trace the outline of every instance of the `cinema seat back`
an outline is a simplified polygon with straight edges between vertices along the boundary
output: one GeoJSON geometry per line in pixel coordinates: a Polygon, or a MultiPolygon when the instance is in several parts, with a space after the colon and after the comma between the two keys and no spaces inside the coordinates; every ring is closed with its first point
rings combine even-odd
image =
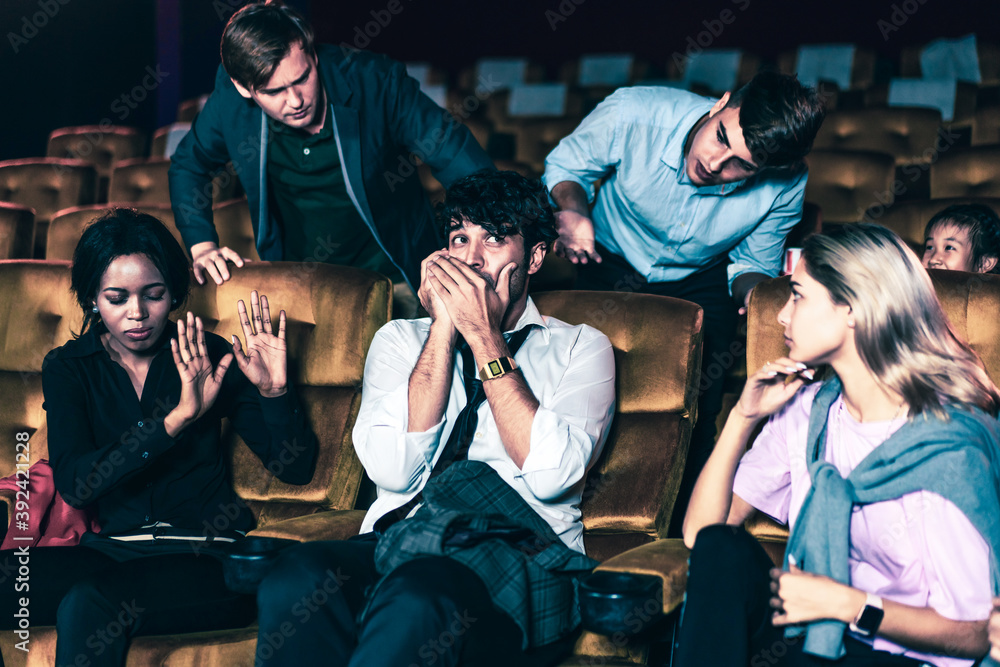
{"type": "Polygon", "coordinates": [[[588,554],[600,560],[665,535],[686,460],[691,429],[695,420],[702,338],[702,310],[693,303],[666,297],[620,292],[557,291],[532,296],[540,312],[572,324],[586,323],[608,335],[615,352],[617,401],[614,420],[601,458],[590,472],[581,507],[584,526],[584,540],[588,554]]]}
{"type": "Polygon", "coordinates": [[[164,158],[138,158],[117,163],[112,171],[107,200],[114,202],[126,202],[170,204],[167,173],[171,162],[164,158]]]}
{"type": "Polygon", "coordinates": [[[7,259],[31,259],[33,251],[34,225],[34,211],[28,207],[12,203],[0,202],[0,260],[7,259]]]}
{"type": "Polygon", "coordinates": [[[0,263],[0,393],[4,406],[0,413],[0,478],[12,474],[15,469],[15,435],[20,432],[26,432],[30,439],[31,464],[47,456],[45,415],[42,409],[41,374],[44,357],[52,349],[71,339],[73,332],[78,332],[82,319],[82,313],[70,291],[69,263],[52,263],[33,260],[13,260],[0,263]]]}
{"type": "Polygon", "coordinates": [[[54,260],[72,260],[73,254],[86,227],[113,208],[120,207],[131,208],[153,216],[162,222],[183,247],[183,242],[174,222],[172,210],[165,204],[137,204],[126,202],[115,202],[111,203],[67,208],[57,212],[50,223],[46,242],[45,259],[54,260]]]}
{"type": "Polygon", "coordinates": [[[896,164],[929,163],[936,153],[941,122],[941,114],[938,110],[923,108],[896,107],[838,111],[828,114],[814,141],[813,149],[867,151],[882,152],[893,156],[896,164]]]}
{"type": "Polygon", "coordinates": [[[40,257],[44,252],[48,223],[56,212],[67,207],[90,204],[96,201],[98,177],[94,166],[86,161],[52,158],[28,158],[0,162],[0,201],[16,203],[33,209],[35,213],[35,234],[33,256],[40,257]]]}
{"type": "Polygon", "coordinates": [[[1000,197],[1000,146],[978,146],[967,149],[942,153],[930,169],[930,190],[932,199],[951,197],[1000,197]]]}
{"type": "Polygon", "coordinates": [[[247,199],[233,199],[217,204],[213,207],[213,217],[216,230],[219,236],[219,246],[231,248],[241,256],[259,262],[259,257],[257,253],[253,228],[247,199]]]}
{"type": "Polygon", "coordinates": [[[290,362],[288,370],[320,441],[320,456],[312,482],[304,486],[288,485],[275,478],[228,427],[224,433],[233,446],[234,487],[258,517],[258,528],[280,520],[330,509],[352,509],[362,478],[362,468],[354,452],[350,434],[359,408],[365,358],[374,333],[388,320],[391,301],[391,282],[374,272],[319,263],[253,262],[241,268],[231,267],[232,278],[219,287],[212,280],[194,288],[186,308],[201,316],[207,329],[229,339],[233,333],[244,338],[235,303],[242,298],[249,308],[251,289],[267,295],[275,324],[281,308],[287,313],[286,335],[290,362]]]}
{"type": "Polygon", "coordinates": [[[93,162],[101,179],[108,179],[115,163],[144,155],[146,138],[143,132],[137,128],[118,126],[93,126],[66,127],[54,130],[49,136],[46,155],[49,157],[79,159],[93,162]]]}
{"type": "Polygon", "coordinates": [[[805,196],[807,201],[821,206],[824,223],[845,223],[858,221],[869,208],[883,200],[891,202],[893,198],[892,187],[895,169],[893,157],[885,153],[837,150],[813,150],[806,158],[809,170],[805,196]]]}

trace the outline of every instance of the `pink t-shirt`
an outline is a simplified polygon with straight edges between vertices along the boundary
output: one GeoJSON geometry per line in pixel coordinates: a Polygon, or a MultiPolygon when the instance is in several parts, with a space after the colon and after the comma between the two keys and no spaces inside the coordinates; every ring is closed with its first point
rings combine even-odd
{"type": "MultiPolygon", "coordinates": [[[[944,617],[959,621],[985,620],[991,612],[989,547],[965,515],[951,502],[932,492],[919,491],[891,500],[852,508],[849,561],[852,587],[907,605],[931,607],[944,617]]],[[[805,458],[809,413],[820,383],[805,387],[767,423],[749,451],[742,458],[735,477],[734,493],[777,521],[793,527],[811,484],[805,458]]],[[[858,423],[837,399],[831,408],[824,456],[844,477],[905,421],[858,423]]],[[[876,636],[873,648],[898,653],[942,667],[966,667],[975,661],[916,652],[876,636]]]]}

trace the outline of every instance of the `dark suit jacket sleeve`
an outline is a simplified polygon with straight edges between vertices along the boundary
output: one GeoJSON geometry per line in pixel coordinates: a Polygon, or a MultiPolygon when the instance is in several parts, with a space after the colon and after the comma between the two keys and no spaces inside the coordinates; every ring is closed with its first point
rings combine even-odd
{"type": "Polygon", "coordinates": [[[421,160],[429,165],[438,181],[446,188],[457,179],[485,168],[493,169],[493,163],[466,127],[454,116],[440,107],[419,90],[419,82],[407,75],[404,65],[392,61],[387,89],[396,93],[387,97],[386,117],[395,140],[416,154],[421,160]]]}
{"type": "Polygon", "coordinates": [[[169,185],[171,202],[176,224],[188,248],[196,244],[209,241],[218,243],[218,235],[214,227],[212,209],[212,175],[224,166],[231,159],[224,138],[224,130],[227,122],[232,122],[231,114],[232,96],[238,94],[223,68],[219,67],[214,91],[192,125],[192,129],[180,143],[172,157],[169,172],[169,185]]]}

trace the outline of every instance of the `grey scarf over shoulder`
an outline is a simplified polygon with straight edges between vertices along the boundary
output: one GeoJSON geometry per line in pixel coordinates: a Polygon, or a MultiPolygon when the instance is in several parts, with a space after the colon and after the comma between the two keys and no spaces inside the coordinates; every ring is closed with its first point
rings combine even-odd
{"type": "MultiPolygon", "coordinates": [[[[841,393],[841,382],[835,378],[821,386],[811,409],[807,441],[807,460],[811,485],[786,549],[785,566],[787,570],[790,557],[802,569],[850,585],[850,574],[848,561],[852,507],[894,499],[921,490],[933,492],[952,502],[964,513],[990,546],[992,595],[1000,594],[1000,426],[996,419],[978,410],[946,408],[947,420],[923,414],[910,419],[887,440],[872,451],[845,479],[833,465],[823,460],[831,405],[841,393]]],[[[824,658],[837,659],[844,654],[843,637],[846,625],[838,621],[825,620],[786,629],[786,638],[806,634],[804,652],[824,658]]],[[[983,665],[998,665],[987,657],[983,665]]]]}

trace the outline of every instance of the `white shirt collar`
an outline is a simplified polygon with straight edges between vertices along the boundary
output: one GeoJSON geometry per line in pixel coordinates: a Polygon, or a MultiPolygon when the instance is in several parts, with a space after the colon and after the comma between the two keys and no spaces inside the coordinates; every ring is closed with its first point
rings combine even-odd
{"type": "Polygon", "coordinates": [[[546,342],[548,342],[550,334],[547,324],[535,305],[530,295],[526,300],[524,311],[514,327],[511,331],[516,331],[530,325],[537,325],[543,333],[546,342]]]}

